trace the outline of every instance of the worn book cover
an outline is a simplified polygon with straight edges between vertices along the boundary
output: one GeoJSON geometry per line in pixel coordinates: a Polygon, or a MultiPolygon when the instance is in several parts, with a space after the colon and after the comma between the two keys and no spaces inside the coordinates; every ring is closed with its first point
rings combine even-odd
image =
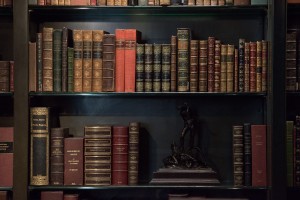
{"type": "Polygon", "coordinates": [[[12,127],[0,127],[0,177],[0,187],[12,187],[13,185],[13,159],[14,139],[14,128],[12,127]]]}

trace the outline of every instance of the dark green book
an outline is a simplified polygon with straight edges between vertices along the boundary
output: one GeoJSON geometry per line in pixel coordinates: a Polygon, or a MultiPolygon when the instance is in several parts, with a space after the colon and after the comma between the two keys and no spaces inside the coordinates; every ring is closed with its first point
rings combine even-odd
{"type": "Polygon", "coordinates": [[[244,135],[243,134],[244,138],[244,185],[247,186],[252,186],[252,157],[251,140],[251,124],[249,123],[244,123],[243,127],[244,135]]]}
{"type": "Polygon", "coordinates": [[[42,92],[43,90],[43,59],[42,55],[43,47],[42,37],[42,33],[37,33],[36,36],[36,54],[37,75],[37,90],[38,92],[42,92]]]}
{"type": "Polygon", "coordinates": [[[62,90],[62,29],[54,29],[53,34],[53,88],[54,92],[61,92],[62,90]]]}
{"type": "Polygon", "coordinates": [[[137,44],[136,49],[136,92],[143,92],[144,90],[144,59],[145,45],[143,44],[137,44]]]}
{"type": "Polygon", "coordinates": [[[162,92],[170,92],[171,90],[171,45],[169,44],[163,44],[162,47],[162,92]]]}
{"type": "Polygon", "coordinates": [[[145,44],[145,83],[145,92],[152,92],[153,90],[153,57],[153,44],[145,44]]]}
{"type": "Polygon", "coordinates": [[[67,62],[68,62],[67,70],[67,74],[68,78],[67,77],[68,86],[67,91],[70,92],[74,92],[74,48],[70,47],[68,47],[67,50],[68,58],[67,62]]]}
{"type": "Polygon", "coordinates": [[[62,83],[62,92],[67,92],[68,87],[67,83],[68,85],[68,47],[72,47],[72,31],[69,29],[65,27],[62,30],[62,50],[61,54],[62,62],[61,64],[62,68],[62,73],[61,77],[62,83]]]}

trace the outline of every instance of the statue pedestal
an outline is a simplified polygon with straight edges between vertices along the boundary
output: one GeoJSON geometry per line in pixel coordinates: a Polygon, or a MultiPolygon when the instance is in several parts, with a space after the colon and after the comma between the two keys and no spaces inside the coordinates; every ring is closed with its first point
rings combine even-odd
{"type": "Polygon", "coordinates": [[[159,185],[194,185],[213,186],[220,185],[220,182],[217,177],[217,173],[210,168],[185,169],[175,168],[160,168],[159,170],[153,173],[153,177],[150,183],[150,184],[159,185]]]}

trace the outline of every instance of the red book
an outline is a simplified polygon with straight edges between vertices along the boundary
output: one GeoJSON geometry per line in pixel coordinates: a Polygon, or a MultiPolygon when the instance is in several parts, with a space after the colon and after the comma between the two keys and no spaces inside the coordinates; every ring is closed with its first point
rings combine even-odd
{"type": "Polygon", "coordinates": [[[125,90],[125,48],[125,29],[117,29],[115,30],[116,40],[116,76],[115,83],[116,81],[115,90],[117,92],[124,92],[125,90]]]}
{"type": "Polygon", "coordinates": [[[126,29],[125,32],[125,92],[135,92],[135,75],[136,57],[136,44],[139,40],[140,36],[140,32],[135,29],[126,29]]]}
{"type": "Polygon", "coordinates": [[[267,177],[266,164],[267,166],[266,157],[266,134],[267,128],[266,130],[266,125],[251,125],[251,130],[252,150],[252,186],[254,187],[267,186],[267,177]]]}
{"type": "Polygon", "coordinates": [[[112,185],[127,185],[128,183],[128,132],[128,127],[126,126],[113,126],[112,149],[113,154],[112,159],[112,185]]]}
{"type": "Polygon", "coordinates": [[[96,6],[96,0],[90,0],[90,5],[96,6]]]}
{"type": "Polygon", "coordinates": [[[13,185],[13,127],[0,127],[0,176],[0,187],[12,187],[13,185]]]}
{"type": "Polygon", "coordinates": [[[41,194],[41,200],[63,200],[63,191],[42,191],[41,194]]]}
{"type": "Polygon", "coordinates": [[[75,137],[73,138],[65,138],[64,143],[64,185],[83,185],[83,138],[75,137]]]}

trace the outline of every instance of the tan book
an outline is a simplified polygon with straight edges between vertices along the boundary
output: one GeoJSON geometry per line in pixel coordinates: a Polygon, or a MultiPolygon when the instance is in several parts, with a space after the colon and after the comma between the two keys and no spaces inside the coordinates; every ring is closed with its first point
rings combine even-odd
{"type": "Polygon", "coordinates": [[[71,4],[70,1],[71,0],[65,0],[65,2],[64,2],[66,6],[69,6],[71,4]]]}
{"type": "Polygon", "coordinates": [[[233,92],[233,88],[234,72],[234,45],[230,45],[229,43],[227,50],[227,71],[226,75],[227,81],[226,88],[227,86],[227,92],[233,92]]]}
{"type": "Polygon", "coordinates": [[[105,6],[107,2],[106,0],[97,0],[97,5],[100,6],[105,6]]]}
{"type": "Polygon", "coordinates": [[[217,6],[218,4],[218,0],[211,0],[211,6],[217,6]]]}
{"type": "Polygon", "coordinates": [[[82,30],[73,30],[74,49],[74,92],[82,92],[82,88],[83,72],[83,55],[82,57],[83,50],[83,45],[82,30]]]}
{"type": "Polygon", "coordinates": [[[235,48],[234,53],[234,92],[238,92],[238,85],[239,81],[238,76],[238,49],[235,48]]]}
{"type": "Polygon", "coordinates": [[[128,6],[128,0],[121,0],[121,6],[128,6]]]}
{"type": "Polygon", "coordinates": [[[190,43],[190,79],[190,92],[198,92],[198,86],[199,64],[198,60],[199,52],[199,41],[197,40],[191,40],[190,43]]]}
{"type": "Polygon", "coordinates": [[[196,0],[195,4],[198,6],[203,6],[204,4],[204,0],[196,0]]]}
{"type": "Polygon", "coordinates": [[[188,0],[188,5],[193,6],[191,5],[195,5],[195,0],[188,0]]]}
{"type": "Polygon", "coordinates": [[[226,45],[222,44],[221,47],[221,66],[220,83],[220,92],[226,92],[226,91],[227,85],[226,87],[227,79],[227,51],[228,45],[226,45]]]}
{"type": "Polygon", "coordinates": [[[43,34],[42,38],[43,42],[43,52],[42,56],[43,64],[43,91],[46,92],[53,92],[53,28],[44,27],[43,30],[43,34]]]}
{"type": "Polygon", "coordinates": [[[102,80],[103,60],[103,39],[104,31],[102,30],[94,30],[92,31],[93,49],[93,53],[92,58],[93,56],[92,63],[92,92],[102,92],[102,80]]]}
{"type": "Polygon", "coordinates": [[[114,0],[114,5],[117,6],[121,6],[122,4],[121,0],[114,0]]]}
{"type": "Polygon", "coordinates": [[[58,5],[65,5],[65,0],[58,0],[58,5]]]}
{"type": "Polygon", "coordinates": [[[82,31],[83,41],[83,61],[82,59],[83,67],[83,74],[82,91],[85,92],[91,92],[92,90],[92,30],[84,30],[82,31]]]}
{"type": "Polygon", "coordinates": [[[206,6],[210,6],[211,4],[211,0],[204,0],[204,4],[202,5],[206,6]]]}
{"type": "Polygon", "coordinates": [[[57,6],[58,4],[59,6],[59,1],[61,0],[51,0],[51,5],[57,6]]]}
{"type": "Polygon", "coordinates": [[[224,6],[225,4],[225,0],[218,0],[218,5],[220,6],[224,6]]]}
{"type": "Polygon", "coordinates": [[[115,2],[115,0],[107,0],[106,3],[107,6],[114,6],[115,2]]]}

